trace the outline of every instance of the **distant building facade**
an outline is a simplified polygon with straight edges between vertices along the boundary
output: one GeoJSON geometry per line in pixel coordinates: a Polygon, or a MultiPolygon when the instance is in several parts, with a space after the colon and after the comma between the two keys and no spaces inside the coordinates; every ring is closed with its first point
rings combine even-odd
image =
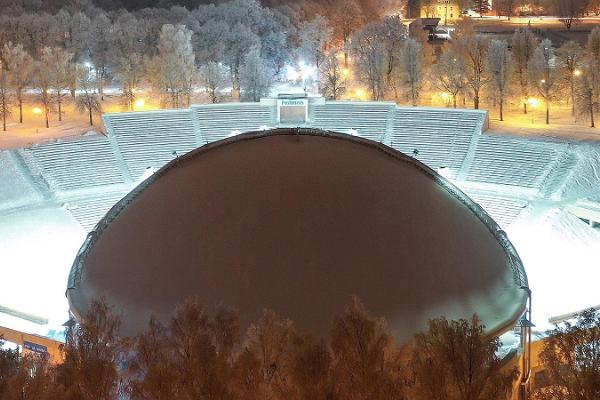
{"type": "Polygon", "coordinates": [[[441,24],[445,25],[449,23],[453,23],[461,18],[461,9],[458,2],[451,0],[430,0],[422,3],[420,11],[420,18],[439,18],[441,24]]]}

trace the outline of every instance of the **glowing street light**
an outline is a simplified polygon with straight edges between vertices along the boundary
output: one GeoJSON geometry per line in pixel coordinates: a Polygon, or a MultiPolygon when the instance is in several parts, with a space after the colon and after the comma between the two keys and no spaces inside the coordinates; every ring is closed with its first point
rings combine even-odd
{"type": "Polygon", "coordinates": [[[355,93],[357,98],[363,100],[366,98],[366,93],[364,89],[360,88],[358,89],[356,89],[355,93]]]}
{"type": "Polygon", "coordinates": [[[579,77],[582,73],[581,70],[577,69],[575,69],[573,73],[573,74],[575,77],[579,77]]]}
{"type": "Polygon", "coordinates": [[[33,114],[41,114],[42,112],[42,110],[38,107],[34,107],[32,111],[33,111],[33,114]]]}
{"type": "Polygon", "coordinates": [[[143,109],[143,108],[145,105],[145,100],[143,99],[137,99],[134,104],[134,107],[137,109],[143,109]]]}
{"type": "Polygon", "coordinates": [[[347,78],[349,74],[349,70],[348,68],[344,68],[340,71],[342,72],[342,76],[346,78],[346,76],[347,78]]]}
{"type": "Polygon", "coordinates": [[[534,109],[538,106],[539,102],[539,100],[533,97],[528,98],[528,102],[531,107],[532,111],[531,110],[532,122],[531,122],[533,125],[534,121],[534,112],[533,114],[534,109]]]}

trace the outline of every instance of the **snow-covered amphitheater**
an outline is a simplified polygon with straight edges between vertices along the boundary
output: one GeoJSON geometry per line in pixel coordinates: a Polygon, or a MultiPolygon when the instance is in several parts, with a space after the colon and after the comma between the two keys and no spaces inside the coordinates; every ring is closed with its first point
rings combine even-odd
{"type": "Polygon", "coordinates": [[[107,135],[95,134],[57,140],[0,152],[0,281],[0,325],[45,334],[67,320],[67,304],[64,293],[71,264],[87,234],[114,204],[143,180],[167,162],[202,145],[243,132],[282,126],[313,127],[355,135],[381,142],[416,158],[450,180],[486,210],[507,233],[523,260],[533,292],[533,322],[541,329],[548,327],[548,318],[600,304],[597,282],[600,275],[600,144],[486,133],[488,118],[487,111],[405,107],[387,102],[338,102],[315,97],[300,100],[292,113],[286,115],[284,99],[264,99],[259,103],[236,103],[192,106],[188,109],[104,114],[107,135]],[[285,122],[291,116],[300,117],[301,122],[285,122]]]}

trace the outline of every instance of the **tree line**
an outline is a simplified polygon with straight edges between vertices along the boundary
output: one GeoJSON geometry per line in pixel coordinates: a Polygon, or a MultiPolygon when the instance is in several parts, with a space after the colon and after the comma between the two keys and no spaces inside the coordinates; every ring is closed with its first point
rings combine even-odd
{"type": "MultiPolygon", "coordinates": [[[[427,330],[406,343],[396,343],[383,318],[372,317],[357,298],[344,311],[333,318],[329,337],[321,338],[297,332],[292,321],[268,310],[243,333],[236,310],[221,306],[210,310],[194,300],[188,300],[175,311],[170,321],[165,325],[152,318],[145,332],[135,337],[123,338],[118,336],[120,320],[105,302],[94,302],[83,319],[69,330],[61,364],[51,364],[41,355],[21,355],[18,351],[0,347],[0,400],[87,399],[91,400],[140,399],[267,399],[330,400],[334,399],[473,400],[507,400],[516,387],[518,375],[513,358],[501,359],[498,354],[501,343],[497,337],[490,337],[476,316],[468,320],[449,321],[444,318],[430,320],[427,330]]],[[[532,398],[538,400],[596,400],[600,392],[600,314],[592,309],[582,313],[574,323],[566,322],[550,331],[539,356],[544,368],[531,391],[532,398]]]]}
{"type": "MultiPolygon", "coordinates": [[[[464,18],[456,24],[452,40],[444,47],[439,55],[432,54],[424,32],[418,27],[408,35],[401,21],[396,17],[386,17],[383,21],[369,23],[355,33],[351,40],[352,44],[357,80],[367,86],[372,100],[393,99],[417,105],[424,90],[440,91],[448,104],[456,108],[462,97],[462,106],[466,106],[467,99],[472,101],[473,108],[479,108],[482,100],[487,100],[493,107],[497,107],[500,121],[504,119],[504,109],[509,99],[519,99],[526,115],[529,106],[543,103],[545,108],[545,123],[550,123],[550,107],[556,101],[566,99],[571,108],[572,115],[580,114],[588,117],[591,127],[595,126],[594,118],[600,103],[600,28],[596,27],[589,34],[586,47],[581,47],[577,42],[567,41],[557,49],[549,39],[540,40],[528,27],[516,29],[510,40],[490,39],[484,35],[475,32],[472,19],[464,18]]],[[[336,75],[341,78],[341,72],[334,72],[336,66],[327,65],[323,74],[323,92],[329,96],[335,98],[330,77],[336,75]]]]}
{"type": "Polygon", "coordinates": [[[483,327],[475,316],[471,320],[449,321],[442,318],[430,321],[428,332],[415,336],[412,346],[398,348],[383,319],[371,316],[357,299],[333,320],[328,339],[298,333],[291,321],[268,310],[242,334],[237,312],[224,306],[210,310],[195,301],[188,301],[178,308],[166,326],[152,318],[145,332],[133,338],[118,337],[119,319],[104,302],[94,302],[81,323],[73,328],[63,349],[64,361],[53,366],[40,356],[19,356],[14,350],[0,350],[0,396],[1,400],[52,399],[110,400],[119,398],[140,399],[296,399],[304,400],[331,399],[449,399],[464,400],[503,399],[510,390],[516,373],[497,356],[500,340],[485,336],[483,327]]]}

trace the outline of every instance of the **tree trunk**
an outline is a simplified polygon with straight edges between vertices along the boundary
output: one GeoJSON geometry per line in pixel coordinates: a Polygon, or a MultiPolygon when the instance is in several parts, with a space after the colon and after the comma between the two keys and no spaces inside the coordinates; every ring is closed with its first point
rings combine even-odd
{"type": "Polygon", "coordinates": [[[92,109],[91,107],[88,109],[89,113],[89,118],[90,126],[93,126],[93,118],[92,109]]]}
{"type": "Polygon", "coordinates": [[[546,102],[546,124],[549,124],[549,105],[547,99],[546,102]]]}
{"type": "Polygon", "coordinates": [[[457,106],[456,95],[453,95],[453,108],[455,108],[456,110],[457,106]]]}
{"type": "Polygon", "coordinates": [[[473,99],[474,103],[474,107],[475,109],[479,109],[479,95],[477,94],[475,94],[473,99]]]}
{"type": "Polygon", "coordinates": [[[60,93],[58,93],[58,120],[61,121],[62,121],[62,109],[61,107],[62,105],[60,93]]]}
{"type": "Polygon", "coordinates": [[[6,131],[6,104],[4,104],[3,111],[3,131],[6,131]]]}
{"type": "Polygon", "coordinates": [[[572,78],[571,77],[570,87],[571,93],[570,91],[571,99],[571,113],[574,118],[575,115],[575,101],[574,96],[575,98],[574,89],[574,82],[572,78]]]}
{"type": "Polygon", "coordinates": [[[23,102],[21,96],[19,96],[19,123],[23,123],[23,109],[22,104],[23,102]]]}
{"type": "Polygon", "coordinates": [[[594,118],[594,110],[593,95],[591,92],[591,88],[590,90],[590,100],[589,104],[590,120],[590,124],[592,128],[595,127],[594,118]]]}
{"type": "Polygon", "coordinates": [[[527,114],[527,101],[525,101],[524,100],[523,105],[524,114],[527,114]]]}
{"type": "Polygon", "coordinates": [[[49,128],[49,114],[48,116],[49,112],[47,104],[45,107],[45,120],[46,128],[49,128]]]}
{"type": "Polygon", "coordinates": [[[500,121],[503,121],[503,99],[500,99],[499,105],[500,121]]]}

